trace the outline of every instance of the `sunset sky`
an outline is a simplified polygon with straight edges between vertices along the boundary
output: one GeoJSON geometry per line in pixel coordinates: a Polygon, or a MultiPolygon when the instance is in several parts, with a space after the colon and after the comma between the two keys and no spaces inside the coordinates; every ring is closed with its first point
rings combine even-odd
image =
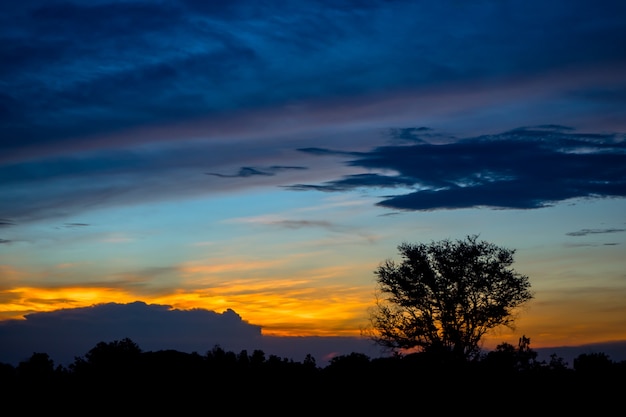
{"type": "Polygon", "coordinates": [[[515,331],[494,332],[486,341],[515,341],[524,333],[535,347],[573,345],[626,339],[626,3],[622,1],[532,0],[316,1],[86,0],[82,1],[23,0],[0,5],[0,320],[23,319],[26,314],[138,301],[184,310],[199,308],[221,313],[230,309],[269,336],[358,336],[374,303],[376,266],[387,258],[398,259],[397,245],[472,236],[515,250],[514,270],[529,277],[535,297],[520,313],[515,331]]]}

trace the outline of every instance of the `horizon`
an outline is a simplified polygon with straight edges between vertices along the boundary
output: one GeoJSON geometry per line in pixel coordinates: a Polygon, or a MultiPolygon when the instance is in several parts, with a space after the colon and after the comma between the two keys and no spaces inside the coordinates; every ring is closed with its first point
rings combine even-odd
{"type": "Polygon", "coordinates": [[[461,239],[470,235],[515,251],[513,269],[528,277],[535,297],[515,313],[514,329],[498,329],[483,339],[488,347],[530,336],[533,349],[626,341],[626,35],[626,2],[609,0],[601,8],[591,1],[486,1],[473,4],[458,1],[282,2],[166,0],[155,4],[132,0],[92,0],[81,2],[33,0],[0,5],[0,86],[0,329],[19,328],[15,323],[109,303],[166,306],[174,311],[232,312],[266,337],[359,337],[376,299],[375,268],[386,259],[398,259],[398,244],[461,239]]]}
{"type": "MultiPolygon", "coordinates": [[[[66,368],[78,358],[82,358],[100,342],[109,343],[129,338],[144,352],[172,350],[203,355],[217,347],[235,353],[258,350],[267,354],[301,363],[309,354],[315,359],[318,366],[326,367],[334,357],[357,353],[367,355],[370,359],[390,357],[393,353],[383,349],[366,336],[263,336],[261,326],[249,323],[234,311],[229,309],[221,313],[202,309],[178,310],[162,305],[150,305],[140,301],[126,304],[111,303],[27,315],[24,320],[11,320],[0,322],[0,339],[5,341],[0,347],[0,362],[16,366],[29,359],[32,354],[45,352],[56,364],[66,368]]],[[[573,346],[555,346],[535,348],[529,336],[531,349],[538,354],[537,360],[549,363],[552,354],[562,359],[571,368],[575,358],[582,354],[605,353],[615,364],[626,360],[626,341],[611,341],[573,346]]],[[[490,346],[481,344],[481,353],[485,354],[496,349],[495,345],[490,346]]]]}

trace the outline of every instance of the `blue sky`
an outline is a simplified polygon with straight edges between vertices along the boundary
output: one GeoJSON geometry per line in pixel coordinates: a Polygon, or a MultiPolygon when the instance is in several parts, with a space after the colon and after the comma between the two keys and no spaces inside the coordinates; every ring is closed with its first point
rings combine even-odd
{"type": "Polygon", "coordinates": [[[0,5],[0,320],[20,319],[29,314],[86,308],[101,303],[141,302],[181,309],[200,308],[221,313],[230,309],[269,336],[357,336],[366,322],[375,292],[374,270],[381,261],[397,256],[397,244],[479,235],[482,239],[516,250],[515,269],[529,277],[536,297],[519,316],[517,329],[492,335],[492,343],[528,335],[535,346],[558,346],[626,339],[626,215],[626,5],[620,1],[440,1],[155,1],[25,1],[0,5]]]}

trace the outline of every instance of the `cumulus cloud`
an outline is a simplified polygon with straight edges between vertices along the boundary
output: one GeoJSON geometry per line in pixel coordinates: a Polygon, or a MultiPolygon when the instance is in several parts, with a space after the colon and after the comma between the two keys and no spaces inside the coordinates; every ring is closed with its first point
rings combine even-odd
{"type": "Polygon", "coordinates": [[[146,350],[150,350],[168,347],[179,350],[204,352],[216,344],[234,348],[243,346],[261,337],[261,327],[244,322],[233,310],[227,310],[220,314],[206,310],[174,310],[166,305],[150,305],[140,302],[126,304],[109,303],[88,307],[27,314],[24,320],[13,320],[0,322],[0,361],[13,362],[28,357],[34,352],[43,351],[62,362],[72,361],[75,356],[82,355],[99,342],[130,338],[146,350]]]}
{"type": "MultiPolygon", "coordinates": [[[[384,196],[378,204],[387,208],[403,210],[425,210],[485,207],[504,209],[532,209],[546,207],[565,200],[580,198],[626,197],[626,142],[623,134],[599,133],[579,133],[570,128],[556,125],[546,125],[535,127],[524,127],[497,134],[458,139],[447,143],[433,144],[421,140],[414,130],[391,132],[394,138],[409,137],[413,143],[409,144],[382,146],[347,161],[346,165],[373,170],[383,170],[392,174],[372,173],[346,176],[319,184],[295,184],[287,187],[294,190],[347,191],[359,188],[413,188],[412,192],[384,196]]],[[[317,155],[333,154],[330,150],[317,155]]]]}
{"type": "Polygon", "coordinates": [[[203,309],[179,310],[166,305],[148,304],[139,301],[127,304],[109,303],[80,308],[34,313],[25,316],[25,320],[10,320],[0,322],[0,362],[14,364],[27,359],[35,352],[46,352],[56,363],[66,366],[85,354],[98,343],[129,338],[139,345],[142,350],[149,351],[172,349],[203,354],[218,345],[226,350],[235,351],[260,349],[267,353],[300,360],[311,353],[322,365],[335,354],[347,354],[355,351],[377,356],[380,352],[373,347],[370,341],[352,337],[268,337],[262,335],[260,326],[245,322],[232,308],[220,313],[203,309]]]}

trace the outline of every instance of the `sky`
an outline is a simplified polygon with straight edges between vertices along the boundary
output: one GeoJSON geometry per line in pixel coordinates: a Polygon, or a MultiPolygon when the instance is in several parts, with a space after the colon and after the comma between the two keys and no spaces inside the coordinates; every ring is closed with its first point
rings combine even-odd
{"type": "Polygon", "coordinates": [[[551,0],[297,1],[101,0],[63,1],[23,0],[0,5],[0,334],[6,358],[28,349],[57,349],[61,339],[89,348],[102,339],[135,336],[140,347],[182,343],[183,334],[200,333],[193,346],[229,340],[238,348],[249,342],[290,341],[282,347],[308,342],[322,355],[338,349],[366,348],[360,337],[375,301],[375,269],[385,259],[398,259],[398,245],[476,236],[515,251],[514,270],[528,276],[535,298],[518,312],[515,329],[499,329],[484,338],[487,347],[527,335],[535,348],[626,341],[626,4],[622,1],[551,0]],[[333,340],[333,348],[318,347],[333,340]],[[86,329],[102,329],[101,336],[86,329]]]}

